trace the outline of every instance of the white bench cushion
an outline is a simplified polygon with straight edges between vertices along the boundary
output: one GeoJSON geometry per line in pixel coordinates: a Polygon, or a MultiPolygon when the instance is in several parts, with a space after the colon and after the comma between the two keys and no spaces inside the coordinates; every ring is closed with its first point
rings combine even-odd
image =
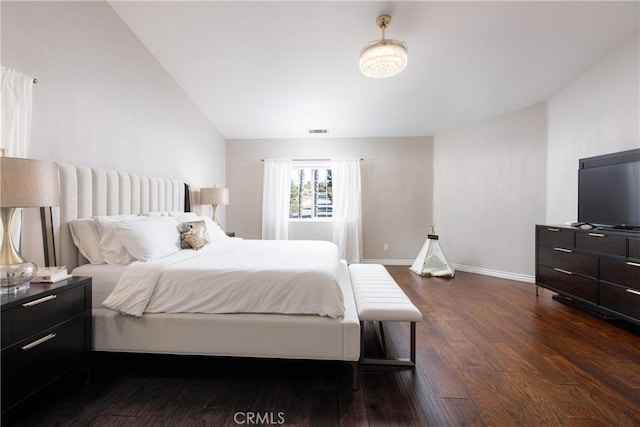
{"type": "Polygon", "coordinates": [[[422,320],[422,314],[409,299],[391,276],[383,265],[377,264],[350,264],[349,269],[359,320],[364,321],[385,321],[408,322],[418,322],[422,320]]]}

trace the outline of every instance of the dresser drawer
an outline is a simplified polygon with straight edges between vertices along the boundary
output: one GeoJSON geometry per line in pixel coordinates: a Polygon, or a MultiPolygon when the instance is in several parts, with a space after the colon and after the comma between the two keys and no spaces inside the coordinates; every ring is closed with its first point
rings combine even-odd
{"type": "Polygon", "coordinates": [[[602,281],[600,281],[600,304],[604,307],[636,319],[640,319],[640,294],[637,290],[602,281]]]}
{"type": "Polygon", "coordinates": [[[17,306],[2,312],[1,338],[2,348],[27,338],[41,331],[85,313],[86,307],[86,286],[80,286],[66,291],[45,293],[31,300],[23,302],[17,306]]]}
{"type": "Polygon", "coordinates": [[[85,318],[80,318],[61,327],[48,330],[20,342],[12,346],[2,350],[2,401],[3,411],[62,375],[75,368],[87,365],[87,351],[85,345],[87,323],[85,318]]]}
{"type": "Polygon", "coordinates": [[[597,277],[598,267],[598,261],[596,256],[572,252],[571,250],[557,247],[553,248],[552,247],[538,246],[538,262],[547,266],[559,268],[568,271],[582,274],[593,277],[597,277]]]}
{"type": "Polygon", "coordinates": [[[629,238],[628,241],[628,257],[631,258],[635,259],[640,261],[640,238],[629,238]]]}
{"type": "Polygon", "coordinates": [[[542,226],[537,228],[538,236],[538,241],[543,244],[554,247],[561,247],[566,249],[570,249],[574,247],[575,230],[557,228],[550,226],[542,226]]]}
{"type": "Polygon", "coordinates": [[[627,240],[625,236],[607,234],[598,232],[591,232],[587,233],[576,233],[576,248],[579,249],[611,255],[626,257],[627,245],[627,240]]]}
{"type": "Polygon", "coordinates": [[[566,271],[564,272],[556,268],[549,267],[544,265],[538,264],[538,274],[536,278],[538,284],[542,286],[551,288],[556,291],[572,295],[592,302],[597,303],[598,291],[598,284],[596,279],[586,277],[566,271]]]}
{"type": "Polygon", "coordinates": [[[600,258],[600,279],[605,281],[640,290],[640,262],[628,262],[603,258],[600,258]]]}

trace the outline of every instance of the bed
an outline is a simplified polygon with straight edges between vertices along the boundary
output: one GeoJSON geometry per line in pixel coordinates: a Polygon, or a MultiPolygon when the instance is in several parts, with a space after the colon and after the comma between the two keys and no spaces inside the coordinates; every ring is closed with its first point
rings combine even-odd
{"type": "MultiPolygon", "coordinates": [[[[357,383],[357,364],[360,354],[360,327],[346,263],[338,261],[335,271],[337,291],[342,302],[342,312],[312,313],[262,312],[263,308],[257,308],[255,312],[243,312],[243,305],[234,313],[219,312],[202,313],[198,307],[188,312],[164,312],[162,307],[154,313],[145,312],[123,315],[119,309],[107,309],[102,305],[114,291],[121,278],[130,275],[131,265],[91,264],[74,243],[70,227],[73,221],[84,218],[159,213],[178,215],[188,209],[189,189],[182,183],[177,181],[59,163],[61,202],[57,217],[53,222],[58,254],[58,264],[65,265],[75,275],[93,277],[93,350],[105,352],[152,353],[195,355],[298,359],[334,360],[349,362],[353,367],[355,387],[357,383]]],[[[230,250],[227,246],[239,248],[251,242],[223,242],[224,250],[217,248],[209,251],[219,254],[230,250]]],[[[181,267],[173,273],[173,279],[193,274],[191,270],[181,267]]],[[[304,277],[299,272],[290,273],[289,281],[304,277]]],[[[249,275],[255,277],[265,273],[262,269],[249,275]]],[[[233,270],[238,270],[240,262],[236,261],[233,270]]],[[[235,277],[236,284],[245,282],[235,277]]],[[[140,273],[144,278],[146,265],[140,273]]]]}

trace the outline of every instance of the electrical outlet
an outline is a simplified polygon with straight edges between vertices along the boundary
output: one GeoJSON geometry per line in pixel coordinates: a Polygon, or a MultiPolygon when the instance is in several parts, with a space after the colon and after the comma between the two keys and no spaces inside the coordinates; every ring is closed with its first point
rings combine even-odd
{"type": "Polygon", "coordinates": [[[386,242],[383,246],[383,250],[386,251],[390,250],[389,249],[389,246],[386,242]]]}

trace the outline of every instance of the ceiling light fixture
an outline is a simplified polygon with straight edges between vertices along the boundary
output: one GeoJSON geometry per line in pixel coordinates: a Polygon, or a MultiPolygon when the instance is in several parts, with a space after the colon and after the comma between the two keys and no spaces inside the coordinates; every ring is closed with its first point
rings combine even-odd
{"type": "Polygon", "coordinates": [[[407,46],[404,42],[390,39],[385,39],[385,30],[389,25],[391,18],[389,15],[382,15],[377,18],[376,23],[382,34],[381,39],[370,43],[362,49],[360,56],[360,70],[366,76],[374,78],[384,78],[393,76],[398,74],[406,68],[408,59],[408,50],[407,46]]]}

